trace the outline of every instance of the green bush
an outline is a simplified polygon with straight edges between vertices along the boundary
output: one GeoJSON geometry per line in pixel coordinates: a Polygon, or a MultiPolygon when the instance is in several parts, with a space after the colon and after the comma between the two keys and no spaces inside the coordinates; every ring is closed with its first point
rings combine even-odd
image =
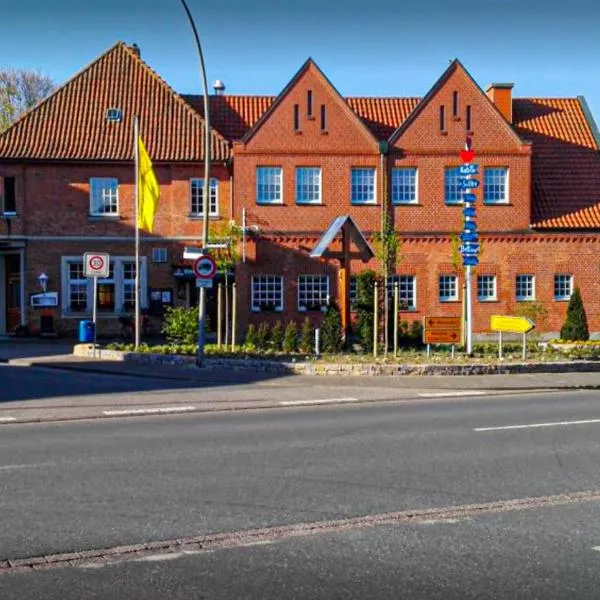
{"type": "Polygon", "coordinates": [[[321,340],[323,351],[327,353],[339,353],[343,348],[343,337],[341,315],[340,311],[336,305],[332,303],[328,308],[321,327],[321,340]]]}
{"type": "Polygon", "coordinates": [[[256,348],[263,351],[268,349],[269,339],[269,325],[265,322],[261,322],[257,330],[256,337],[256,348]]]}
{"type": "MultiPolygon", "coordinates": [[[[196,342],[198,337],[198,311],[195,307],[187,309],[183,307],[167,307],[165,313],[164,319],[161,330],[170,342],[188,344],[196,342]]],[[[206,326],[208,329],[208,318],[206,318],[206,326]]]]}
{"type": "Polygon", "coordinates": [[[281,321],[277,321],[273,326],[271,330],[271,344],[272,348],[276,351],[281,351],[283,343],[284,330],[281,321]]]}
{"type": "Polygon", "coordinates": [[[284,337],[283,342],[283,348],[284,352],[288,353],[292,353],[298,351],[298,327],[295,321],[289,321],[285,329],[284,337]]]}
{"type": "Polygon", "coordinates": [[[245,346],[256,347],[257,343],[257,335],[256,328],[253,324],[249,324],[246,331],[245,342],[245,346]]]}
{"type": "Polygon", "coordinates": [[[422,322],[418,320],[414,320],[411,324],[407,334],[408,340],[411,346],[415,348],[423,347],[423,326],[422,322]]]}
{"type": "Polygon", "coordinates": [[[364,351],[369,352],[373,351],[374,301],[374,293],[376,278],[375,271],[368,270],[361,273],[357,276],[357,293],[356,306],[358,313],[357,328],[357,336],[364,351]]]}
{"type": "Polygon", "coordinates": [[[312,325],[309,317],[306,317],[303,322],[302,326],[301,333],[299,348],[301,352],[307,354],[313,352],[314,337],[314,333],[312,325]]]}
{"type": "Polygon", "coordinates": [[[567,311],[565,322],[560,333],[561,339],[573,341],[585,341],[589,339],[589,331],[586,314],[578,287],[576,287],[570,299],[567,311]]]}

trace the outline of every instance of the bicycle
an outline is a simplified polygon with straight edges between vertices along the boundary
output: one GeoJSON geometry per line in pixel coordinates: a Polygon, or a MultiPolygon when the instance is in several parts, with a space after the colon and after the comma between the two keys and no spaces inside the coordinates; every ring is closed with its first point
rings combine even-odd
{"type": "MultiPolygon", "coordinates": [[[[134,315],[129,314],[119,317],[119,321],[121,325],[120,335],[122,340],[126,342],[132,342],[135,338],[135,319],[134,315]]],[[[140,314],[141,329],[142,337],[147,338],[153,334],[152,326],[150,318],[144,314],[140,314]]]]}

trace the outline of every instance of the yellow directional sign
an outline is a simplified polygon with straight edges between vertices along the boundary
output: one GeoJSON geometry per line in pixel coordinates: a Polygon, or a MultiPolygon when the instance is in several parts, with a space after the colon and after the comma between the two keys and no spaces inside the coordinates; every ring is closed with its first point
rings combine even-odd
{"type": "Polygon", "coordinates": [[[497,315],[491,315],[490,329],[493,331],[525,334],[535,328],[535,323],[526,317],[505,316],[497,315]]]}

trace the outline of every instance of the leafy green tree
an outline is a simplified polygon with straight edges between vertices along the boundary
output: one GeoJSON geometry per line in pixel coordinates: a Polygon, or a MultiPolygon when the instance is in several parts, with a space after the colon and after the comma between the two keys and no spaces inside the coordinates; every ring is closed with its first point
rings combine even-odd
{"type": "Polygon", "coordinates": [[[261,322],[257,330],[256,337],[256,347],[260,350],[265,350],[268,348],[269,338],[269,325],[265,322],[261,322]]]}
{"type": "Polygon", "coordinates": [[[276,321],[271,330],[271,344],[274,350],[279,351],[282,349],[284,334],[283,326],[281,321],[276,321]]]}
{"type": "Polygon", "coordinates": [[[300,343],[299,347],[301,352],[306,354],[311,353],[313,349],[314,337],[314,331],[309,317],[306,317],[303,322],[301,332],[300,343]]]}
{"type": "Polygon", "coordinates": [[[289,321],[285,329],[284,337],[283,342],[283,348],[284,352],[288,353],[292,353],[298,351],[298,327],[295,321],[289,321]]]}
{"type": "Polygon", "coordinates": [[[329,353],[337,353],[341,351],[343,347],[343,336],[341,314],[339,308],[333,303],[328,306],[321,328],[321,336],[323,351],[329,353]]]}
{"type": "Polygon", "coordinates": [[[362,348],[367,352],[371,352],[373,348],[374,304],[374,293],[376,277],[376,273],[371,270],[361,272],[357,277],[357,297],[356,306],[358,314],[357,328],[357,332],[362,348]]]}
{"type": "Polygon", "coordinates": [[[12,124],[26,111],[34,106],[54,90],[54,83],[50,78],[36,71],[5,69],[0,71],[0,133],[7,129],[12,124]]]}
{"type": "Polygon", "coordinates": [[[565,322],[560,333],[561,339],[575,341],[585,341],[589,339],[589,331],[586,314],[578,286],[576,287],[570,299],[567,311],[565,322]]]}
{"type": "Polygon", "coordinates": [[[249,324],[246,331],[245,345],[254,349],[257,345],[257,335],[256,328],[253,324],[249,324]]]}

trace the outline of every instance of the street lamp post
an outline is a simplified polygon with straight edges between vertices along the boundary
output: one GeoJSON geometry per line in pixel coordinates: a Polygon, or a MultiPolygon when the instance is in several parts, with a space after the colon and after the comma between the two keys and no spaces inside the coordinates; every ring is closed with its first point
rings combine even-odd
{"type": "MultiPolygon", "coordinates": [[[[208,89],[206,72],[203,54],[197,29],[190,11],[185,0],[181,0],[193,31],[201,68],[201,76],[203,89],[204,103],[204,119],[205,123],[204,130],[204,176],[203,199],[202,208],[203,212],[202,245],[203,252],[206,252],[208,241],[208,221],[209,199],[210,159],[211,144],[210,141],[210,123],[208,89]]],[[[202,366],[204,361],[205,341],[206,301],[206,289],[202,286],[199,290],[199,312],[198,335],[198,346],[196,362],[198,366],[202,366]]]]}

